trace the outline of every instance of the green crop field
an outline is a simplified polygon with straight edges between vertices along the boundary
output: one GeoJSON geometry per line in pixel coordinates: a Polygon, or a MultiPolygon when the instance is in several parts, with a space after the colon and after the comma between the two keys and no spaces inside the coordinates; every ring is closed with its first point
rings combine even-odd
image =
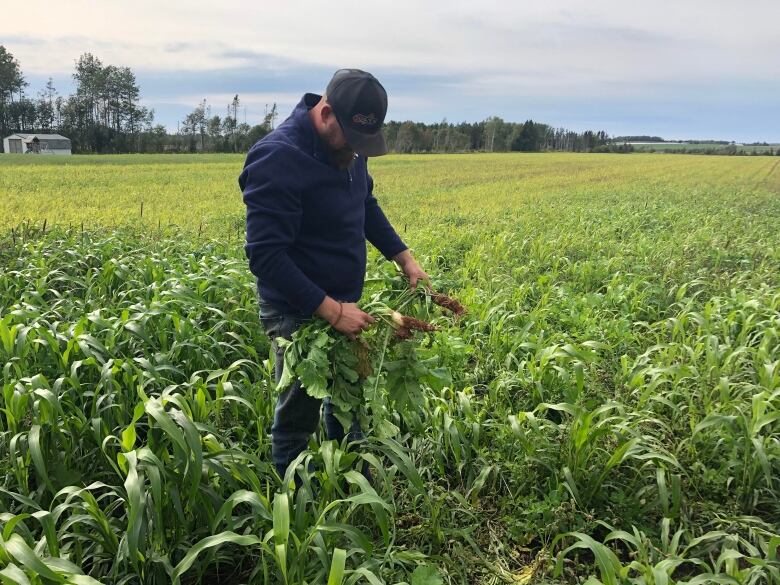
{"type": "Polygon", "coordinates": [[[389,319],[365,336],[371,375],[353,377],[348,347],[325,327],[307,334],[323,347],[310,381],[323,391],[339,358],[339,385],[356,392],[373,428],[359,449],[315,438],[301,460],[302,485],[277,476],[270,461],[269,429],[276,392],[269,344],[258,321],[254,284],[243,255],[243,206],[236,181],[242,156],[119,156],[42,158],[0,155],[0,582],[46,584],[406,583],[417,585],[448,583],[761,584],[780,583],[780,158],[643,154],[393,155],[370,161],[377,196],[397,229],[431,275],[433,287],[459,300],[468,312],[460,317],[443,310],[422,292],[404,293],[392,266],[372,254],[363,305],[369,310],[398,309],[432,323],[438,329],[395,340],[389,319]],[[373,474],[370,484],[358,471],[366,464],[373,474]]]}
{"type": "Polygon", "coordinates": [[[655,143],[647,142],[640,142],[636,143],[631,143],[636,152],[659,152],[684,151],[702,153],[719,154],[767,154],[771,155],[775,154],[780,146],[779,144],[759,145],[750,145],[736,144],[732,145],[716,143],[662,142],[655,143]]]}

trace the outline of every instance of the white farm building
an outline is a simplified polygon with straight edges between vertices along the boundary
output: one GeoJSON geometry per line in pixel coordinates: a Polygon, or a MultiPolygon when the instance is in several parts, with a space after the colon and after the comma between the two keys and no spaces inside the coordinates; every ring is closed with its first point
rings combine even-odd
{"type": "Polygon", "coordinates": [[[59,134],[35,134],[17,133],[4,138],[3,141],[3,152],[11,154],[18,153],[69,155],[71,154],[71,140],[59,134]]]}

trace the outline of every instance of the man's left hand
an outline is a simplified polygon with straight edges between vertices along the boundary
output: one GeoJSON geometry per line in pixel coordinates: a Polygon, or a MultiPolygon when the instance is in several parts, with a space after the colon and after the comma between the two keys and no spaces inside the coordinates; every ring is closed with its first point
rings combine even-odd
{"type": "Polygon", "coordinates": [[[415,289],[419,280],[426,280],[430,279],[429,275],[425,272],[414,258],[409,250],[407,249],[394,256],[393,259],[400,267],[405,276],[409,279],[410,286],[415,289]]]}

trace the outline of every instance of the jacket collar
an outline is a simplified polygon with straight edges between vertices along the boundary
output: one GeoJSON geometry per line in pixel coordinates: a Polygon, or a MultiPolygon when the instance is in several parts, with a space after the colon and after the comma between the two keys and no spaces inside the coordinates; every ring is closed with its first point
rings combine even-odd
{"type": "Polygon", "coordinates": [[[317,104],[321,98],[320,94],[306,93],[293,110],[292,116],[296,124],[301,130],[300,135],[301,142],[300,147],[315,158],[323,162],[328,162],[328,151],[327,147],[318,134],[309,116],[309,110],[317,104]]]}

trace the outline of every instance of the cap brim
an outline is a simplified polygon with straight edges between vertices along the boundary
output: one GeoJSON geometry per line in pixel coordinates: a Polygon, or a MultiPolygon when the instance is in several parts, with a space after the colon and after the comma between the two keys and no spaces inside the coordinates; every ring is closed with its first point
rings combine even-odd
{"type": "Polygon", "coordinates": [[[388,151],[384,136],[381,130],[375,134],[371,135],[362,133],[354,130],[345,125],[342,125],[342,130],[347,141],[354,151],[358,154],[365,157],[373,157],[385,155],[388,151]]]}

